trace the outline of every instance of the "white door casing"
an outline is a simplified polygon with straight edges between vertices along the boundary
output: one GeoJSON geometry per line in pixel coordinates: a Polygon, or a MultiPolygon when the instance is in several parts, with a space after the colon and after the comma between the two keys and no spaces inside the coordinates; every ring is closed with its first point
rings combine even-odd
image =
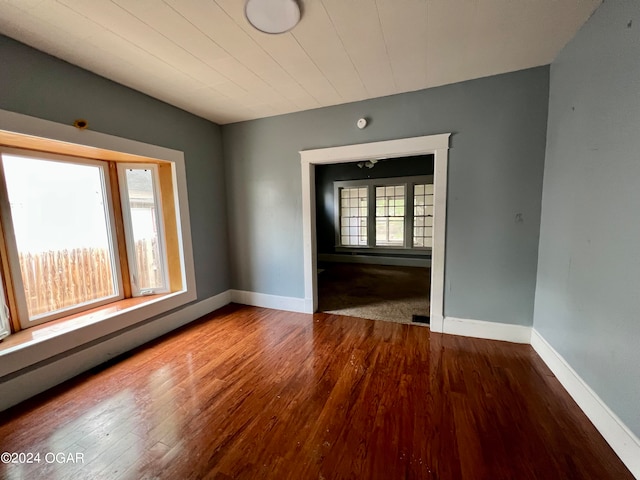
{"type": "Polygon", "coordinates": [[[303,221],[305,311],[310,314],[317,310],[317,255],[316,232],[315,177],[315,165],[341,163],[374,159],[390,159],[421,155],[434,154],[434,214],[430,303],[430,329],[435,332],[443,332],[444,304],[444,287],[446,220],[447,174],[449,142],[450,133],[326,148],[300,151],[301,161],[303,221]]]}

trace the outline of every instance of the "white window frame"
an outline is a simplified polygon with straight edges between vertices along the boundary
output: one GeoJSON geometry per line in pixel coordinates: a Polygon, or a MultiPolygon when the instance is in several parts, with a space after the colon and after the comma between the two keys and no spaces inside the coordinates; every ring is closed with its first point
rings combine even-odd
{"type": "MultiPolygon", "coordinates": [[[[15,287],[16,304],[18,311],[21,327],[25,329],[60,318],[64,317],[120,300],[124,298],[122,277],[121,273],[115,223],[109,178],[109,170],[108,163],[104,161],[53,154],[6,147],[0,147],[0,157],[4,154],[19,157],[63,163],[81,165],[89,165],[99,167],[102,173],[101,180],[107,218],[107,234],[112,255],[111,262],[112,273],[114,277],[115,294],[95,301],[81,303],[75,306],[55,311],[51,313],[40,314],[29,319],[29,315],[16,242],[8,196],[6,190],[1,194],[4,200],[0,206],[10,269],[15,287]]],[[[6,179],[2,162],[0,162],[0,189],[6,189],[6,179]]]]}
{"type": "MultiPolygon", "coordinates": [[[[431,175],[431,181],[427,183],[414,183],[412,186],[412,192],[411,199],[412,203],[411,230],[408,240],[414,249],[426,249],[431,250],[433,243],[433,226],[435,219],[435,208],[434,204],[422,206],[431,206],[434,211],[431,215],[423,214],[425,215],[417,215],[423,219],[432,218],[432,224],[429,226],[422,225],[421,228],[431,228],[431,235],[428,236],[424,235],[420,238],[431,238],[431,245],[427,246],[416,246],[414,241],[415,237],[414,232],[416,227],[415,223],[416,219],[415,208],[415,195],[416,197],[415,188],[418,185],[424,185],[426,186],[431,185],[431,189],[433,192],[433,178],[431,175]]],[[[430,194],[425,194],[434,197],[434,193],[430,194]]]]}
{"type": "Polygon", "coordinates": [[[333,182],[334,225],[335,227],[335,247],[355,251],[371,247],[371,190],[366,180],[342,180],[333,182]],[[344,188],[367,188],[367,241],[366,245],[346,245],[342,243],[342,230],[341,193],[344,188]]]}
{"type": "MultiPolygon", "coordinates": [[[[408,191],[410,187],[408,183],[402,182],[392,182],[388,185],[375,185],[371,188],[374,201],[373,212],[375,238],[374,239],[374,246],[376,249],[383,248],[402,249],[404,250],[412,248],[407,243],[407,232],[411,223],[412,219],[408,212],[407,203],[408,205],[408,191]],[[386,188],[393,188],[395,198],[395,188],[402,187],[404,192],[402,196],[404,203],[403,207],[404,211],[403,216],[389,215],[385,215],[379,216],[377,211],[378,207],[378,188],[385,190],[384,198],[388,198],[386,192],[386,188]],[[389,232],[391,224],[389,220],[393,218],[401,218],[403,226],[403,236],[401,244],[381,243],[378,234],[378,223],[379,219],[386,219],[387,235],[387,239],[389,236],[389,232]]],[[[387,204],[387,214],[389,206],[387,204]]]]}
{"type": "Polygon", "coordinates": [[[154,294],[165,293],[169,291],[169,282],[168,263],[163,221],[161,195],[159,187],[159,177],[157,165],[144,163],[118,163],[117,168],[119,181],[121,201],[126,243],[132,293],[134,297],[154,294]],[[159,253],[162,263],[162,277],[163,285],[159,288],[154,288],[140,289],[137,279],[133,272],[137,272],[136,253],[129,199],[129,186],[126,177],[126,169],[137,169],[150,170],[152,173],[152,180],[154,195],[155,218],[158,228],[158,243],[159,253]]]}

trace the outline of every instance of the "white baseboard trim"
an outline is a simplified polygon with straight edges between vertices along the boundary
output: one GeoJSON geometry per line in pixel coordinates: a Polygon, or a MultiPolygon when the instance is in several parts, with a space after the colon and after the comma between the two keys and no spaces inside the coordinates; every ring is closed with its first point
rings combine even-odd
{"type": "Polygon", "coordinates": [[[443,333],[443,328],[444,318],[440,315],[431,315],[430,318],[430,322],[429,326],[431,331],[435,333],[443,333]]]}
{"type": "Polygon", "coordinates": [[[304,308],[303,313],[307,313],[312,314],[314,313],[313,300],[312,298],[305,298],[304,301],[304,308]]]}
{"type": "Polygon", "coordinates": [[[518,325],[457,318],[455,317],[444,317],[441,333],[471,337],[527,344],[531,342],[531,327],[518,325]]]}
{"type": "Polygon", "coordinates": [[[295,312],[306,313],[308,309],[308,301],[303,298],[289,297],[279,296],[254,292],[238,290],[230,290],[231,294],[231,302],[247,305],[268,308],[295,312]]]}
{"type": "Polygon", "coordinates": [[[568,363],[541,335],[537,330],[532,329],[531,344],[534,349],[567,391],[635,477],[640,479],[640,441],[610,409],[603,401],[568,363]]]}
{"type": "Polygon", "coordinates": [[[185,307],[177,311],[98,343],[65,356],[57,360],[39,367],[14,376],[0,384],[0,411],[4,410],[82,373],[123,353],[146,343],[224,306],[231,301],[230,290],[185,307]]]}
{"type": "Polygon", "coordinates": [[[194,318],[184,323],[185,324],[189,322],[221,308],[232,302],[231,295],[231,291],[228,290],[219,294],[188,306],[189,310],[188,312],[190,317],[194,318]]]}

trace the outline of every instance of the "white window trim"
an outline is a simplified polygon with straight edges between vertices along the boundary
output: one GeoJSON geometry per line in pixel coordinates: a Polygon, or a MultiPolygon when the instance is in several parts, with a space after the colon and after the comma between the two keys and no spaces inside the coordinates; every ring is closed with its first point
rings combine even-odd
{"type": "Polygon", "coordinates": [[[157,165],[143,163],[139,164],[129,163],[118,163],[117,168],[120,188],[121,192],[122,216],[123,216],[132,291],[132,296],[136,297],[146,294],[166,293],[169,289],[168,264],[164,231],[164,225],[162,211],[162,203],[158,201],[160,197],[159,180],[158,169],[157,165]],[[154,192],[155,214],[154,216],[158,226],[159,253],[163,263],[163,285],[160,289],[141,290],[138,284],[138,280],[134,278],[133,272],[136,270],[135,245],[130,207],[129,194],[129,186],[126,180],[126,169],[147,169],[152,171],[152,180],[154,192]]]}
{"type": "Polygon", "coordinates": [[[175,194],[178,229],[181,235],[180,245],[184,289],[150,301],[142,305],[129,308],[103,319],[93,321],[73,330],[62,331],[53,336],[45,338],[35,338],[18,346],[0,350],[0,377],[10,374],[79,346],[148,320],[194,301],[197,297],[187,192],[185,161],[183,152],[88,130],[79,130],[71,126],[11,112],[0,110],[0,130],[60,141],[167,161],[171,163],[175,178],[175,194]]]}
{"type": "Polygon", "coordinates": [[[446,219],[447,175],[449,141],[450,133],[442,134],[318,149],[300,151],[301,162],[303,223],[304,280],[305,288],[305,312],[314,313],[317,308],[317,254],[316,231],[315,180],[315,165],[349,162],[374,159],[391,159],[409,156],[434,154],[434,216],[431,279],[430,312],[430,330],[442,333],[443,329],[446,219]]]}

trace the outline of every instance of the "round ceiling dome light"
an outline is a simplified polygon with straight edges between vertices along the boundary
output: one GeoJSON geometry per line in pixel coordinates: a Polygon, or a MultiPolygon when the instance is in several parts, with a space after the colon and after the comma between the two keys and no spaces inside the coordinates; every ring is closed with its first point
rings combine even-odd
{"type": "Polygon", "coordinates": [[[260,31],[270,34],[277,34],[287,32],[297,25],[300,20],[301,15],[299,6],[295,0],[247,0],[245,8],[245,15],[250,24],[260,31]]]}

